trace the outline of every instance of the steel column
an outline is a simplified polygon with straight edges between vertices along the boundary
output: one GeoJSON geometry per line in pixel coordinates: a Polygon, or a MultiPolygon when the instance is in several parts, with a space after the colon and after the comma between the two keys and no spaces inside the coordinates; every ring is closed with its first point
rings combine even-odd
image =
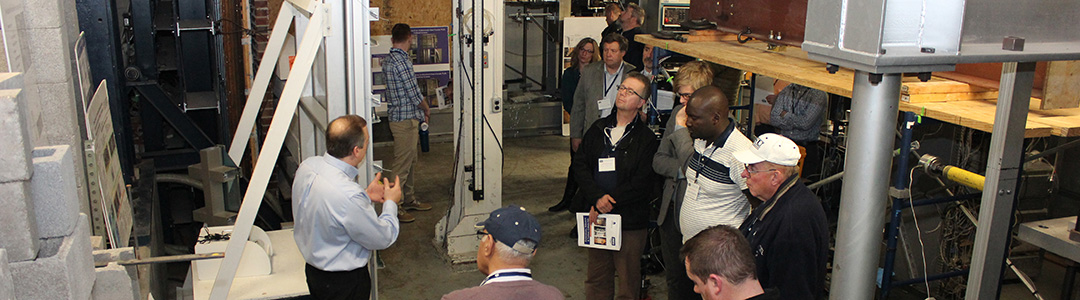
{"type": "Polygon", "coordinates": [[[849,128],[849,148],[845,162],[845,173],[841,199],[830,293],[831,299],[873,299],[875,294],[875,281],[882,235],[883,205],[887,200],[888,181],[894,140],[894,130],[897,117],[901,78],[900,74],[873,74],[863,71],[856,71],[854,76],[851,121],[849,128]],[[881,78],[878,82],[870,82],[873,77],[881,78]]]}
{"type": "Polygon", "coordinates": [[[981,204],[966,294],[966,299],[998,299],[1007,250],[1011,240],[1011,225],[1013,221],[1013,211],[1018,193],[1020,168],[1023,157],[1023,142],[1030,99],[1034,78],[1035,62],[1016,63],[1011,62],[1003,64],[997,107],[988,159],[984,191],[981,204]]]}

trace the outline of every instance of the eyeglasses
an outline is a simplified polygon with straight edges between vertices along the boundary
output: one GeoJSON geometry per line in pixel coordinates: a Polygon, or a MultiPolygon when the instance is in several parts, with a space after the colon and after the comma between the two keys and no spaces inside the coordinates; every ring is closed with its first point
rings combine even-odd
{"type": "Polygon", "coordinates": [[[688,99],[692,94],[693,93],[676,93],[677,96],[681,98],[686,98],[688,99]]]}
{"type": "Polygon", "coordinates": [[[618,88],[619,91],[625,91],[630,93],[639,98],[643,98],[639,93],[635,91],[631,88],[627,87],[624,85],[620,85],[618,88]]]}
{"type": "Polygon", "coordinates": [[[591,54],[596,52],[594,51],[596,50],[590,50],[583,48],[580,51],[586,52],[591,54]]]}
{"type": "Polygon", "coordinates": [[[773,168],[775,169],[759,170],[755,170],[751,169],[751,165],[747,164],[744,164],[744,169],[749,173],[747,174],[752,174],[766,172],[777,171],[778,169],[773,168]]]}

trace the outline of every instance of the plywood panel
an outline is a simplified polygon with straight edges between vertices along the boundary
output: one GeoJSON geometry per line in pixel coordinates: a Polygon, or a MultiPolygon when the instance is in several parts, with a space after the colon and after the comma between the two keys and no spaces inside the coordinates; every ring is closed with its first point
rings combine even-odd
{"type": "MultiPolygon", "coordinates": [[[[452,1],[438,0],[428,0],[424,1],[410,0],[371,0],[370,6],[380,8],[381,20],[377,22],[372,22],[371,35],[389,35],[394,24],[400,23],[404,23],[414,27],[443,26],[450,26],[452,22],[452,1]]],[[[497,16],[497,21],[501,21],[503,16],[497,16]]]]}
{"type": "Polygon", "coordinates": [[[1042,101],[1041,109],[1050,109],[1071,108],[1080,107],[1080,61],[1055,61],[1049,63],[1046,72],[1045,84],[1043,86],[1044,98],[1047,101],[1042,101]]]}
{"type": "Polygon", "coordinates": [[[648,35],[636,35],[635,40],[640,42],[726,66],[814,88],[830,93],[847,97],[851,97],[851,92],[854,73],[851,69],[841,69],[835,74],[828,73],[825,69],[825,63],[807,59],[807,52],[795,47],[787,47],[781,51],[772,51],[766,50],[767,44],[759,41],[752,41],[746,44],[724,41],[686,43],[670,40],[661,40],[648,35]]]}

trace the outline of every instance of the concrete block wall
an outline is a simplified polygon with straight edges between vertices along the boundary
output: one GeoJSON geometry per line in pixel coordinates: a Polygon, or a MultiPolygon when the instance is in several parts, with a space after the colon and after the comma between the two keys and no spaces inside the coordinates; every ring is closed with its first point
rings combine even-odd
{"type": "Polygon", "coordinates": [[[19,298],[32,299],[73,299],[84,300],[90,298],[95,279],[95,271],[90,242],[90,229],[86,214],[80,214],[76,230],[68,237],[42,239],[41,251],[37,259],[30,261],[11,263],[12,274],[14,281],[14,289],[19,298]]]}
{"type": "Polygon", "coordinates": [[[7,250],[7,262],[31,261],[36,258],[39,248],[39,243],[36,218],[30,193],[31,189],[29,180],[20,180],[11,182],[0,183],[0,222],[4,226],[0,230],[0,247],[7,250]]]}
{"type": "Polygon", "coordinates": [[[26,181],[30,179],[32,172],[30,151],[33,147],[29,134],[30,125],[29,121],[28,100],[20,89],[0,90],[0,138],[3,142],[0,145],[0,168],[0,182],[26,181]]]}
{"type": "MultiPolygon", "coordinates": [[[[68,145],[78,174],[85,174],[85,168],[82,140],[84,135],[80,125],[85,121],[80,108],[80,101],[76,94],[76,81],[74,46],[78,38],[79,31],[77,12],[74,1],[66,0],[0,0],[0,4],[21,5],[21,12],[16,23],[22,26],[7,36],[17,36],[23,49],[22,70],[17,69],[12,63],[12,70],[24,72],[24,91],[30,100],[29,115],[30,133],[34,147],[60,145],[68,145]]],[[[85,175],[74,176],[80,210],[89,215],[89,202],[85,175]]]]}
{"type": "Polygon", "coordinates": [[[113,262],[104,267],[95,269],[96,277],[92,291],[92,295],[91,299],[100,300],[139,299],[140,297],[137,283],[129,275],[125,267],[113,262]]]}
{"type": "Polygon", "coordinates": [[[14,290],[10,268],[9,264],[7,260],[6,250],[0,248],[0,300],[11,300],[15,298],[14,290]]]}
{"type": "Polygon", "coordinates": [[[72,233],[79,215],[80,208],[75,179],[80,175],[74,163],[73,154],[68,145],[58,145],[60,146],[38,147],[32,150],[34,174],[31,179],[31,186],[37,221],[38,231],[41,238],[48,238],[68,236],[72,233]]]}

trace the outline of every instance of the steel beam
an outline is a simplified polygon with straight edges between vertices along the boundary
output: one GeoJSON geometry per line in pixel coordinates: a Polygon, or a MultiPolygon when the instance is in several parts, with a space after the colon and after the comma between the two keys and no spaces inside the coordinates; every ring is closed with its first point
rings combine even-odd
{"type": "Polygon", "coordinates": [[[1004,263],[1011,238],[1011,225],[1013,221],[1013,212],[1018,193],[1020,168],[1023,157],[1023,143],[1029,104],[1034,78],[1035,62],[1018,63],[1010,62],[1003,65],[999,90],[999,94],[988,159],[984,191],[981,203],[968,283],[966,293],[966,299],[997,299],[1000,291],[1000,283],[1004,268],[1004,263]]]}
{"type": "Polygon", "coordinates": [[[214,146],[214,144],[208,136],[178,107],[174,104],[169,96],[163,91],[159,85],[153,84],[136,86],[136,88],[142,96],[153,106],[169,124],[173,126],[180,135],[195,149],[202,149],[214,146]]]}
{"type": "Polygon", "coordinates": [[[873,74],[863,71],[856,71],[853,86],[852,109],[844,178],[841,199],[830,293],[831,299],[873,299],[875,295],[876,274],[881,244],[884,213],[883,207],[887,200],[888,181],[894,140],[894,130],[897,118],[901,76],[897,74],[873,74]]]}

